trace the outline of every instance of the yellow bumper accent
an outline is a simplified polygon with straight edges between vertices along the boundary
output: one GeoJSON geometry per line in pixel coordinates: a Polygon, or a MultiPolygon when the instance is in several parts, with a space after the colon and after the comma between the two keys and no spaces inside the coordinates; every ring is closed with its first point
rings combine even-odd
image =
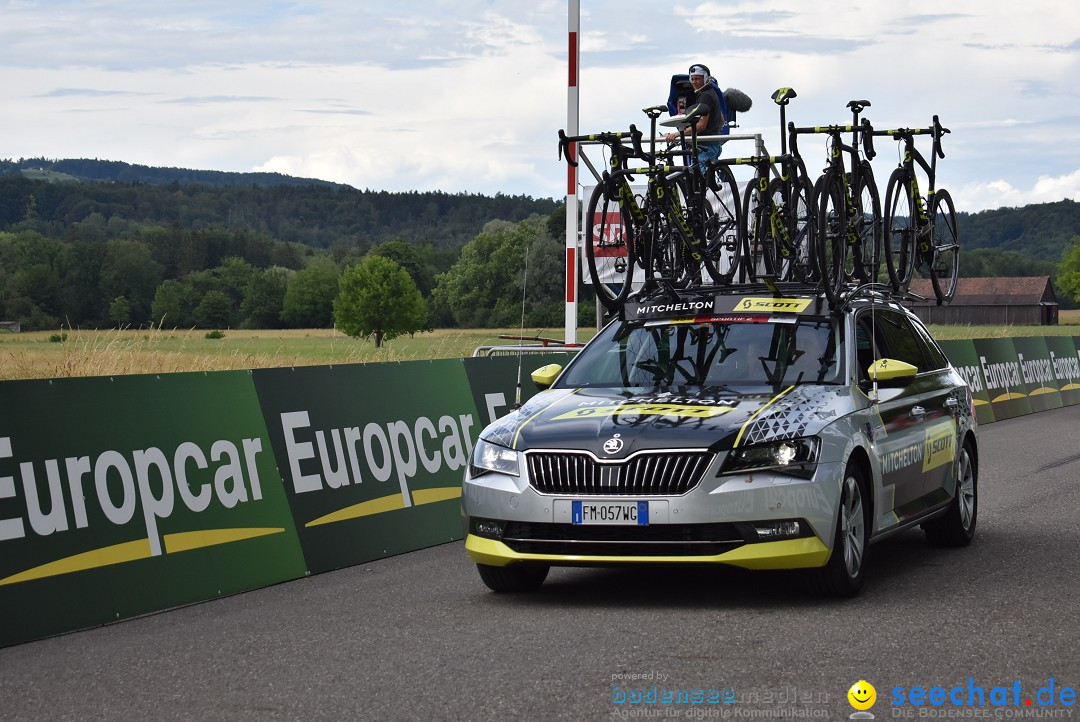
{"type": "Polygon", "coordinates": [[[494,566],[506,566],[515,562],[528,561],[542,562],[554,565],[567,564],[672,563],[718,563],[750,569],[772,570],[821,567],[826,563],[831,551],[816,537],[747,544],[728,552],[717,555],[687,556],[612,556],[590,555],[555,555],[520,553],[513,550],[501,542],[469,534],[466,539],[466,549],[474,562],[494,566]]]}

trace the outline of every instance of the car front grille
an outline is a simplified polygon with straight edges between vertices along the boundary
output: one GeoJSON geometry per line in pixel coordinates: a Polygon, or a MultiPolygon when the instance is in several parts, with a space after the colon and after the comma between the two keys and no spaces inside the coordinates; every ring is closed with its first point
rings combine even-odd
{"type": "Polygon", "coordinates": [[[625,557],[660,556],[713,556],[735,549],[747,542],[733,523],[663,524],[640,526],[583,525],[523,522],[508,522],[502,542],[518,553],[625,557]]]}
{"type": "Polygon", "coordinates": [[[713,456],[711,452],[703,451],[641,453],[621,461],[599,461],[589,454],[578,452],[534,451],[526,453],[530,483],[538,492],[550,494],[601,495],[682,495],[694,488],[700,481],[713,456]]]}

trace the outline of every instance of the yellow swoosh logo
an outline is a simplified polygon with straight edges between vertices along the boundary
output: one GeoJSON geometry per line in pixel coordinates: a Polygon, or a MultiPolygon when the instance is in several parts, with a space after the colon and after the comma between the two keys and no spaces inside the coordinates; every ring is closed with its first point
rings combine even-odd
{"type": "MultiPolygon", "coordinates": [[[[32,568],[0,580],[0,586],[77,572],[139,560],[152,558],[149,539],[141,539],[92,550],[54,561],[32,568]]],[[[284,532],[285,528],[235,528],[167,534],[163,536],[164,547],[168,553],[191,550],[284,532]]]]}
{"type": "MultiPolygon", "coordinates": [[[[405,508],[403,495],[398,493],[351,505],[307,522],[304,526],[307,528],[374,515],[405,508]]],[[[461,486],[454,486],[417,490],[412,492],[413,505],[422,505],[461,497],[461,486]]]]}

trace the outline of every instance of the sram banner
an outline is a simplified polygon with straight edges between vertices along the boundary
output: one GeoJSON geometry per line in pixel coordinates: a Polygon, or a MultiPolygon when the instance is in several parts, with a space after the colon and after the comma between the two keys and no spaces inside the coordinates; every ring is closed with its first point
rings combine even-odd
{"type": "Polygon", "coordinates": [[[305,567],[249,372],[224,373],[4,382],[0,412],[0,619],[0,646],[202,600],[303,576],[305,567]]]}
{"type": "Polygon", "coordinates": [[[293,513],[296,527],[310,571],[319,572],[462,538],[459,507],[462,475],[481,426],[461,359],[429,362],[361,364],[343,366],[258,370],[253,372],[266,423],[293,513]]]}

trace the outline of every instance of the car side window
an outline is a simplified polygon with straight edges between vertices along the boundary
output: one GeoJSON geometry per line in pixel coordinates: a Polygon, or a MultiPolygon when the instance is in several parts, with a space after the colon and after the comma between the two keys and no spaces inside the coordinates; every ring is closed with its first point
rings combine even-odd
{"type": "Polygon", "coordinates": [[[919,322],[911,322],[922,347],[923,354],[929,363],[929,365],[926,370],[940,370],[948,367],[949,361],[936,342],[926,329],[919,322]]]}
{"type": "Polygon", "coordinates": [[[864,377],[866,367],[875,360],[882,358],[890,358],[910,364],[922,371],[927,370],[931,363],[923,356],[922,343],[908,320],[903,316],[894,312],[884,310],[864,313],[859,317],[858,328],[866,338],[874,338],[876,347],[876,354],[865,363],[861,350],[859,357],[860,375],[864,377]]]}

